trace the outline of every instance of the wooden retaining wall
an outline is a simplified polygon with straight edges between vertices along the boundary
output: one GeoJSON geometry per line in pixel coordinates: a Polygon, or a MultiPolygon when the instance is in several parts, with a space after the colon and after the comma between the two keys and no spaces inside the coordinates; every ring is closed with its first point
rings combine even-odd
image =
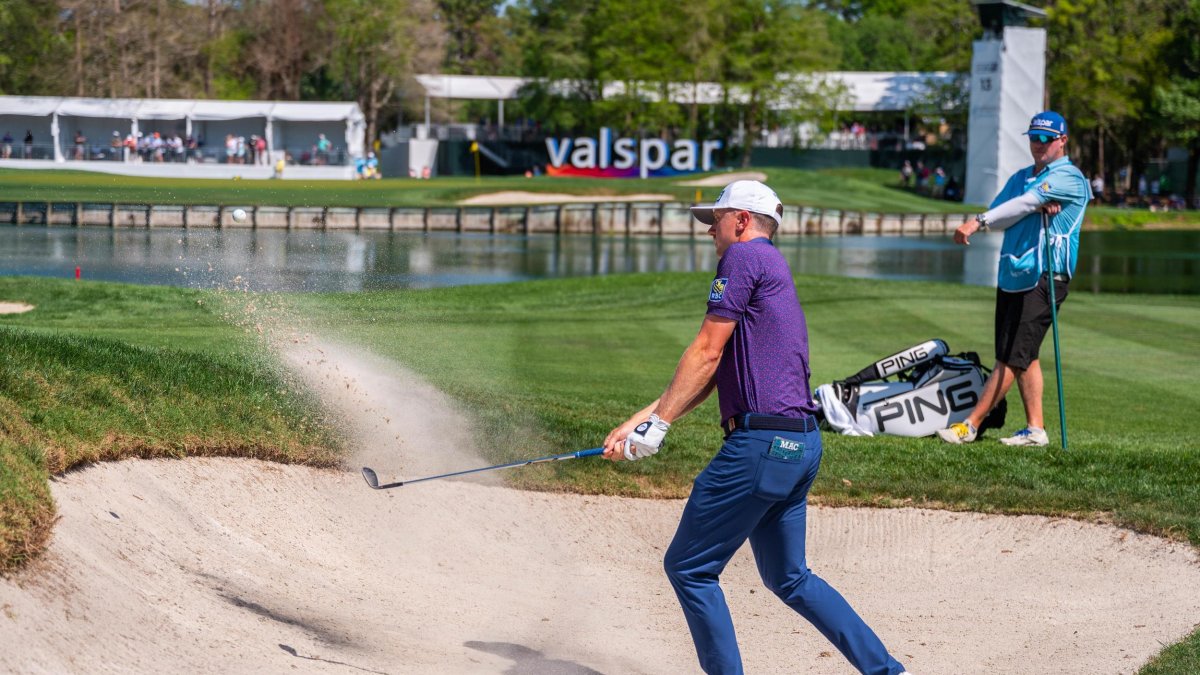
{"type": "MultiPolygon", "coordinates": [[[[50,225],[125,228],[183,227],[188,228],[267,228],[272,229],[421,231],[527,234],[533,233],[631,235],[704,235],[707,228],[690,216],[689,204],[662,202],[611,202],[531,205],[527,206],[395,207],[284,207],[221,205],[159,205],[81,202],[0,202],[0,222],[15,225],[50,225]],[[243,208],[248,216],[244,222],[236,222],[232,215],[235,208],[243,208]]],[[[891,214],[794,207],[785,209],[780,235],[826,234],[918,234],[951,232],[969,218],[964,214],[891,214]]]]}

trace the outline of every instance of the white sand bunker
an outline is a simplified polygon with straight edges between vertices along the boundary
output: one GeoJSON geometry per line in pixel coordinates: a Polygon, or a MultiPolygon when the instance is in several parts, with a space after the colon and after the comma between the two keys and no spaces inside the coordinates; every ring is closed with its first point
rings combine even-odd
{"type": "Polygon", "coordinates": [[[723,187],[734,181],[741,180],[753,180],[763,182],[767,182],[767,176],[764,172],[746,171],[744,172],[737,172],[720,174],[690,181],[681,182],[677,185],[700,187],[723,187]]]}
{"type": "MultiPolygon", "coordinates": [[[[51,485],[62,516],[47,556],[18,578],[0,582],[0,672],[159,672],[165,662],[182,671],[457,673],[697,673],[691,641],[660,563],[683,502],[529,493],[466,481],[435,481],[377,493],[357,475],[358,457],[346,473],[229,459],[133,461],[103,464],[68,474],[51,485]]],[[[931,511],[813,508],[810,515],[809,564],[844,593],[914,673],[1128,673],[1189,632],[1200,615],[1200,559],[1191,547],[1106,526],[1037,517],[1006,517],[931,511]]],[[[438,442],[446,421],[459,416],[407,374],[325,344],[316,355],[292,354],[329,401],[359,425],[356,443],[383,480],[418,476],[448,463],[481,466],[477,457],[444,455],[450,444],[485,443],[464,426],[450,443],[438,442]],[[411,386],[418,394],[399,400],[390,396],[411,386]]],[[[829,643],[761,586],[747,549],[740,551],[723,577],[749,673],[848,673],[851,669],[829,643]]]]}
{"type": "Polygon", "coordinates": [[[665,194],[600,195],[575,195],[556,193],[545,193],[522,191],[505,191],[474,196],[457,202],[465,206],[488,206],[538,204],[581,203],[636,202],[670,201],[674,199],[673,195],[665,194]]]}
{"type": "Polygon", "coordinates": [[[18,302],[10,302],[0,301],[0,315],[25,313],[34,309],[34,306],[29,304],[18,302]]]}

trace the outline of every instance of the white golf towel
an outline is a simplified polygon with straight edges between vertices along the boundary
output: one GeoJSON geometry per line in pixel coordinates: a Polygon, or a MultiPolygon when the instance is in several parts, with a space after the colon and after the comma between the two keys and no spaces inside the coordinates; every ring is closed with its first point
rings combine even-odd
{"type": "Polygon", "coordinates": [[[873,436],[872,432],[858,424],[853,414],[841,401],[831,384],[825,384],[818,387],[815,393],[818,401],[823,409],[826,421],[836,430],[843,435],[860,436],[873,436]]]}

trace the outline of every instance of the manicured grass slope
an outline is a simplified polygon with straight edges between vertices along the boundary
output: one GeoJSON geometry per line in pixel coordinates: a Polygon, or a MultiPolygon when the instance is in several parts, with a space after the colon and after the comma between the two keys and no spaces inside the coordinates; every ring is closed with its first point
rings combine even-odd
{"type": "MultiPolygon", "coordinates": [[[[686,179],[613,180],[534,177],[447,177],[430,180],[397,179],[377,181],[225,180],[128,177],[77,171],[29,171],[0,169],[0,201],[65,201],[176,204],[224,204],[290,206],[409,207],[450,206],[469,196],[505,191],[522,191],[602,196],[646,193],[669,194],[682,201],[695,201],[698,189],[702,200],[716,200],[720,187],[695,188],[678,184],[686,179]]],[[[862,211],[909,212],[960,212],[969,207],[943,201],[928,199],[892,187],[895,178],[891,171],[863,169],[851,172],[766,169],[770,182],[787,204],[862,211]]]]}
{"type": "Polygon", "coordinates": [[[131,457],[169,457],[228,455],[324,465],[337,463],[337,444],[312,398],[291,384],[238,328],[215,314],[211,307],[228,304],[216,296],[187,290],[62,281],[0,278],[0,299],[25,301],[38,307],[31,313],[0,317],[0,571],[13,568],[37,553],[47,540],[54,513],[47,486],[48,475],[90,462],[131,457]]]}

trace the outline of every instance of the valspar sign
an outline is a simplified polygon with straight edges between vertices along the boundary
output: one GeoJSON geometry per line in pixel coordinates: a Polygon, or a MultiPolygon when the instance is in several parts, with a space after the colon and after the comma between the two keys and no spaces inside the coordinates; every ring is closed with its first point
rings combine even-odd
{"type": "Polygon", "coordinates": [[[683,139],[670,142],[660,139],[613,138],[611,130],[605,127],[600,129],[598,138],[581,137],[573,138],[546,138],[549,161],[546,174],[554,176],[601,177],[608,178],[656,177],[712,170],[712,154],[724,145],[720,140],[697,141],[683,139]]]}

